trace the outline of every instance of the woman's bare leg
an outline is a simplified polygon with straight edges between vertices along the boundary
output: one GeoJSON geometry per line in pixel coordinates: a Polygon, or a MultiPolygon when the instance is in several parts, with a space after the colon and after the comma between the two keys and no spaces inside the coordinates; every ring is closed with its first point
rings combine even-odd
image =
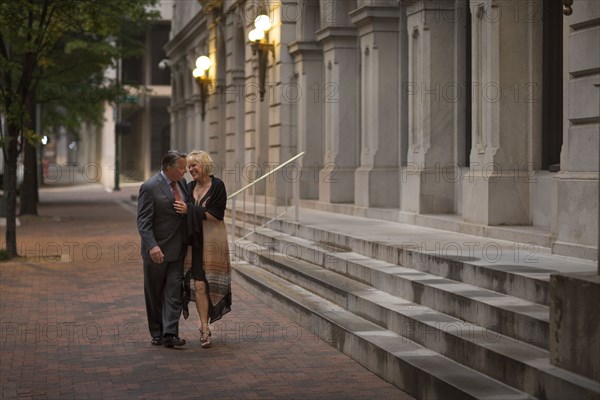
{"type": "Polygon", "coordinates": [[[200,324],[201,340],[203,343],[203,347],[206,347],[210,346],[210,337],[208,336],[210,333],[208,321],[208,311],[209,307],[208,296],[206,290],[206,286],[205,282],[201,281],[194,281],[195,289],[195,293],[196,305],[200,320],[200,324]],[[208,339],[208,345],[206,346],[205,345],[208,339]]]}

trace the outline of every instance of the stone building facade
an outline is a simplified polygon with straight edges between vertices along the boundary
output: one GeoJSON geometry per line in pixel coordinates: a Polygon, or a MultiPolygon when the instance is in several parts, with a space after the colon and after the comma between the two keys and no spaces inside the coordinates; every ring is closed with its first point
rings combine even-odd
{"type": "MultiPolygon", "coordinates": [[[[221,168],[219,173],[231,191],[240,187],[259,171],[263,172],[303,151],[300,190],[301,206],[421,225],[547,247],[557,254],[596,259],[598,243],[598,157],[600,109],[600,3],[596,0],[574,0],[571,15],[564,15],[561,0],[202,0],[174,2],[171,38],[165,48],[172,72],[171,148],[209,150],[221,168]],[[274,49],[268,52],[264,101],[260,99],[259,61],[248,39],[255,17],[266,10],[273,23],[267,36],[274,49]],[[204,117],[201,91],[192,74],[197,56],[206,55],[212,60],[204,117]]],[[[284,186],[281,177],[260,189],[273,202],[280,201],[284,186]]]]}

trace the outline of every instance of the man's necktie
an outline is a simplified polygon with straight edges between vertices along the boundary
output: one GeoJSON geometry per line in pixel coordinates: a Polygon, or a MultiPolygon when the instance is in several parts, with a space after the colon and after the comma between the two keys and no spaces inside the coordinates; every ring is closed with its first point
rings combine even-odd
{"type": "Polygon", "coordinates": [[[172,191],[174,195],[176,201],[180,201],[181,199],[181,197],[178,189],[176,185],[178,183],[174,182],[171,182],[170,185],[172,191]]]}

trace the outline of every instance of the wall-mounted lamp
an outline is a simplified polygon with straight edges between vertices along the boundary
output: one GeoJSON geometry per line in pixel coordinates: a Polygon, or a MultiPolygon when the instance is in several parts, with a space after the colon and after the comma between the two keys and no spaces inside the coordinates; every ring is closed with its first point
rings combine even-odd
{"type": "Polygon", "coordinates": [[[573,0],[562,0],[563,6],[563,14],[568,16],[572,14],[573,12],[572,7],[571,7],[573,4],[573,0]]]}
{"type": "Polygon", "coordinates": [[[158,64],[158,68],[162,70],[165,70],[166,68],[171,66],[171,61],[168,59],[162,59],[158,64]]]}
{"type": "Polygon", "coordinates": [[[197,82],[200,88],[201,112],[201,117],[204,122],[205,110],[206,102],[208,94],[208,87],[211,81],[208,76],[207,72],[211,65],[211,60],[206,56],[199,56],[196,61],[196,67],[192,73],[196,82],[197,82]]]}
{"type": "Polygon", "coordinates": [[[260,101],[264,100],[266,76],[266,72],[268,61],[268,52],[272,52],[274,58],[275,52],[274,45],[269,42],[268,32],[272,25],[272,22],[266,14],[261,14],[255,18],[254,25],[256,28],[249,32],[248,37],[251,43],[253,54],[255,56],[258,52],[259,70],[259,85],[260,101]]]}

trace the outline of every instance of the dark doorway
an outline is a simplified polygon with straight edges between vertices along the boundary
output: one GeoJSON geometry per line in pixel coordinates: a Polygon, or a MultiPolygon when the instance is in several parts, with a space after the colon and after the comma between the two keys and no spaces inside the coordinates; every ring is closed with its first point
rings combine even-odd
{"type": "Polygon", "coordinates": [[[541,169],[556,171],[560,170],[560,155],[563,139],[563,53],[562,2],[555,0],[544,0],[543,5],[543,51],[542,82],[542,162],[541,169]]]}
{"type": "Polygon", "coordinates": [[[470,164],[470,156],[472,145],[472,108],[473,104],[472,81],[472,18],[469,0],[465,4],[464,13],[466,17],[465,21],[466,27],[465,76],[465,117],[465,161],[464,165],[468,167],[470,164]]]}

